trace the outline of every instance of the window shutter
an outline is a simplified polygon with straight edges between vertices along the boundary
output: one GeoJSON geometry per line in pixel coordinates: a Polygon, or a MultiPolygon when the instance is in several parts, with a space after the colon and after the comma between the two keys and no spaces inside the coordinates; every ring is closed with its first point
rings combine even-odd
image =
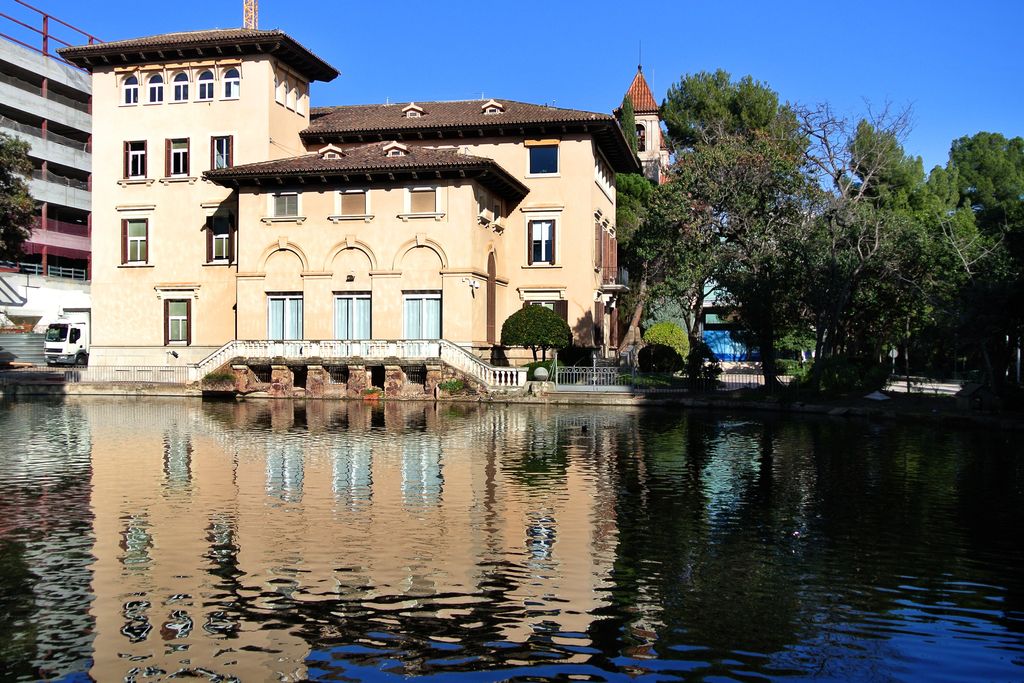
{"type": "Polygon", "coordinates": [[[527,233],[526,237],[527,245],[527,264],[532,266],[534,262],[532,245],[533,239],[533,222],[527,222],[527,233]]]}
{"type": "Polygon", "coordinates": [[[143,140],[143,149],[142,147],[143,154],[141,168],[141,172],[143,177],[148,177],[148,142],[143,140]]]}
{"type": "Polygon", "coordinates": [[[167,346],[170,340],[169,331],[170,322],[169,315],[169,300],[165,299],[164,302],[164,345],[167,346]]]}
{"type": "Polygon", "coordinates": [[[190,175],[190,139],[186,139],[185,157],[184,168],[184,175],[190,175]]]}
{"type": "Polygon", "coordinates": [[[227,147],[226,162],[228,167],[232,167],[234,162],[233,157],[233,135],[231,136],[227,136],[227,147]]]}
{"type": "Polygon", "coordinates": [[[121,263],[123,264],[127,263],[128,255],[128,221],[125,219],[121,219],[121,263]]]}
{"type": "Polygon", "coordinates": [[[216,168],[216,137],[210,137],[210,158],[209,167],[211,170],[216,168]]]}
{"type": "Polygon", "coordinates": [[[551,238],[550,259],[550,264],[553,265],[556,263],[556,229],[557,225],[556,221],[552,220],[551,223],[550,240],[551,238]]]}
{"type": "Polygon", "coordinates": [[[191,299],[185,301],[186,305],[185,315],[186,319],[186,345],[191,345],[192,338],[191,335],[191,299]]]}
{"type": "Polygon", "coordinates": [[[559,300],[554,302],[554,312],[558,314],[564,321],[568,322],[568,308],[566,300],[559,300]]]}
{"type": "Polygon", "coordinates": [[[235,263],[235,236],[236,230],[233,218],[229,216],[227,256],[229,263],[235,263]]]}
{"type": "Polygon", "coordinates": [[[208,216],[205,223],[206,243],[206,260],[208,264],[213,261],[214,226],[214,220],[213,216],[208,216]]]}
{"type": "Polygon", "coordinates": [[[149,238],[149,227],[148,218],[144,219],[145,231],[145,257],[141,260],[145,263],[148,263],[151,246],[149,238]]]}
{"type": "Polygon", "coordinates": [[[129,162],[129,155],[130,143],[126,141],[123,144],[123,178],[128,178],[130,169],[129,162]]]}
{"type": "Polygon", "coordinates": [[[603,265],[602,261],[603,245],[603,232],[600,223],[595,223],[595,267],[599,268],[603,265]]]}
{"type": "Polygon", "coordinates": [[[171,173],[171,157],[172,143],[170,139],[165,139],[165,164],[164,177],[170,177],[171,173]]]}

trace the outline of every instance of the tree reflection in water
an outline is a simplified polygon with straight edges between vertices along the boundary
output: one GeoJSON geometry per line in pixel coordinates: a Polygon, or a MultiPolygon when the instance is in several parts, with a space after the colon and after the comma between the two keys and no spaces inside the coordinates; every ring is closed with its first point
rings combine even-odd
{"type": "Polygon", "coordinates": [[[798,420],[639,410],[394,403],[121,401],[94,399],[58,403],[0,403],[0,679],[27,680],[88,672],[95,680],[155,680],[185,674],[223,680],[372,678],[476,672],[474,680],[525,678],[623,679],[639,675],[834,678],[915,678],[939,671],[954,678],[1020,678],[1024,651],[1020,529],[1024,520],[1024,467],[1006,435],[819,418],[798,420]]]}

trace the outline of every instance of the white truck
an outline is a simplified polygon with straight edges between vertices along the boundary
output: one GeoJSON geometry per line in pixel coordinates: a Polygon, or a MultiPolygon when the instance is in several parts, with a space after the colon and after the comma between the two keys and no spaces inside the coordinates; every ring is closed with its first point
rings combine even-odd
{"type": "Polygon", "coordinates": [[[87,365],[90,347],[90,319],[89,310],[83,311],[65,311],[58,320],[48,326],[46,331],[44,343],[44,354],[47,365],[68,364],[87,365]]]}

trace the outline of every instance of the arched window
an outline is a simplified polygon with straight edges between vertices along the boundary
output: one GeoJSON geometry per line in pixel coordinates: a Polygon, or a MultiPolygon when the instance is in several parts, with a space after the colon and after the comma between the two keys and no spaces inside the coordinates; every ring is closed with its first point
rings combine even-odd
{"type": "Polygon", "coordinates": [[[638,152],[645,152],[647,147],[646,138],[646,127],[642,124],[636,124],[637,148],[638,152]]]}
{"type": "Polygon", "coordinates": [[[230,68],[224,75],[224,99],[237,99],[240,95],[240,74],[237,68],[230,68]]]}
{"type": "Polygon", "coordinates": [[[198,78],[198,100],[210,100],[214,99],[214,78],[213,74],[209,69],[201,73],[198,78]]]}
{"type": "Polygon", "coordinates": [[[123,81],[123,104],[127,105],[136,104],[138,103],[139,90],[139,82],[137,77],[133,75],[123,81]]]}
{"type": "Polygon", "coordinates": [[[189,78],[187,74],[183,72],[178,74],[173,78],[174,90],[174,101],[177,102],[187,101],[189,98],[189,78]]]}
{"type": "Polygon", "coordinates": [[[148,103],[161,103],[164,99],[164,80],[162,76],[157,74],[150,77],[148,84],[149,88],[148,93],[148,103]]]}

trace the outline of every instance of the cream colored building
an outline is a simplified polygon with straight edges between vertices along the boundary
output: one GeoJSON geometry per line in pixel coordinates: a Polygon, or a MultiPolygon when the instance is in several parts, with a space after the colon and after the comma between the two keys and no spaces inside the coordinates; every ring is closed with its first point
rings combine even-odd
{"type": "Polygon", "coordinates": [[[640,170],[613,116],[502,100],[418,103],[310,108],[309,83],[334,79],[338,72],[280,31],[232,29],[172,34],[65,49],[61,55],[92,72],[94,105],[93,364],[158,365],[196,362],[234,339],[448,339],[487,357],[499,340],[502,321],[524,305],[543,304],[565,316],[579,345],[615,350],[614,306],[619,291],[615,236],[615,173],[640,170]]]}

